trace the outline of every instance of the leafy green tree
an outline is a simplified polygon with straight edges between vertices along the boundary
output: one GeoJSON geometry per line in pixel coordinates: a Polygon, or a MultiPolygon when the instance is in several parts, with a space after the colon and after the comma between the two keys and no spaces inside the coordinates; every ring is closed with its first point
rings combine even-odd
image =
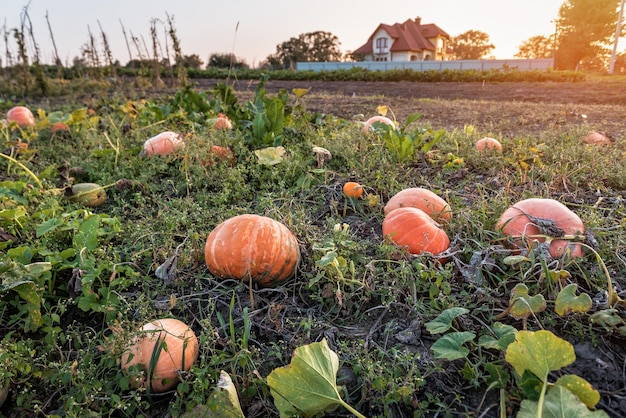
{"type": "Polygon", "coordinates": [[[342,59],[342,53],[340,49],[340,43],[337,37],[328,32],[318,31],[301,34],[297,37],[293,37],[286,41],[276,47],[276,53],[267,57],[267,62],[271,67],[288,68],[294,68],[297,62],[311,62],[338,61],[342,59]]]}
{"type": "Polygon", "coordinates": [[[525,41],[518,47],[518,51],[515,55],[515,57],[532,59],[533,58],[551,58],[554,54],[554,37],[548,37],[540,35],[531,37],[525,41]]]}
{"type": "Polygon", "coordinates": [[[249,68],[248,64],[243,59],[239,59],[235,54],[231,53],[215,53],[210,56],[207,64],[207,68],[226,68],[245,69],[249,68]]]}
{"type": "Polygon", "coordinates": [[[182,65],[186,68],[191,68],[198,69],[202,67],[203,66],[203,62],[197,54],[193,54],[191,55],[184,55],[182,58],[182,65]]]}
{"type": "Polygon", "coordinates": [[[556,69],[571,70],[577,69],[584,62],[597,62],[598,57],[606,56],[607,46],[614,36],[618,17],[618,9],[620,0],[567,0],[560,6],[557,22],[557,48],[555,58],[555,65],[556,69]]]}
{"type": "Polygon", "coordinates": [[[475,60],[484,58],[496,47],[490,43],[489,35],[481,31],[473,30],[469,30],[452,38],[450,45],[453,59],[460,59],[458,60],[471,59],[475,60]]]}

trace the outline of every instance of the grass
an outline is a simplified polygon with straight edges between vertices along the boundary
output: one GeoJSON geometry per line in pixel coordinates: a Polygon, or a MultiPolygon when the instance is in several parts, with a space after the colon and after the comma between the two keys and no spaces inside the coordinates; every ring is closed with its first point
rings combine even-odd
{"type": "MultiPolygon", "coordinates": [[[[0,411],[8,416],[179,416],[214,402],[212,394],[222,369],[230,373],[246,416],[278,416],[265,379],[273,369],[288,364],[294,349],[325,338],[340,358],[338,381],[345,401],[369,416],[497,416],[516,414],[523,399],[534,399],[520,385],[502,350],[482,344],[504,324],[518,330],[548,329],[574,344],[591,343],[599,357],[605,349],[615,354],[603,381],[575,362],[571,372],[584,377],[603,395],[598,407],[613,415],[626,388],[620,379],[625,334],[622,304],[610,309],[600,300],[607,289],[607,276],[592,251],[580,260],[553,260],[534,253],[519,262],[509,262],[510,251],[494,226],[500,213],[523,197],[551,197],[565,203],[581,217],[597,241],[596,250],[623,298],[624,228],[623,194],[626,187],[623,144],[602,148],[583,146],[578,140],[587,130],[579,125],[558,124],[538,135],[526,131],[535,118],[545,117],[539,103],[528,108],[518,129],[502,138],[504,155],[482,155],[472,147],[477,138],[509,128],[503,120],[447,129],[433,148],[406,160],[388,149],[379,133],[363,134],[357,122],[308,112],[305,98],[290,96],[280,143],[288,151],[278,165],[260,165],[246,127],[251,101],[223,104],[217,90],[201,98],[188,94],[182,103],[167,95],[146,99],[102,95],[82,103],[42,104],[46,114],[61,108],[68,114],[83,106],[94,111],[72,121],[69,133],[52,133],[41,116],[35,128],[0,127],[0,145],[6,157],[1,160],[0,206],[2,286],[0,290],[0,378],[11,380],[9,399],[0,411]],[[295,278],[276,288],[250,290],[246,283],[213,277],[204,265],[204,241],[216,224],[241,213],[263,214],[284,223],[297,235],[303,259],[295,278]],[[146,322],[162,317],[176,317],[190,325],[200,340],[200,358],[172,393],[154,394],[130,387],[118,360],[124,345],[110,330],[118,327],[129,333],[146,322]],[[438,263],[431,256],[410,256],[380,236],[384,202],[402,188],[427,187],[448,200],[455,214],[447,230],[452,242],[446,263],[438,263]],[[459,358],[438,357],[431,347],[443,336],[429,333],[425,326],[447,309],[465,307],[469,313],[451,322],[452,332],[474,332],[475,338],[463,345],[468,351],[459,358]],[[553,310],[559,283],[547,279],[558,271],[596,301],[588,312],[560,317],[553,310]],[[185,149],[177,155],[151,158],[139,157],[144,140],[165,129],[188,133],[185,149]],[[546,299],[548,308],[521,320],[504,315],[513,288],[521,282],[546,299]],[[107,185],[107,203],[95,208],[82,207],[63,196],[66,187],[83,181],[107,185]],[[231,146],[238,160],[233,164],[221,160],[208,167],[201,162],[212,144],[231,146]],[[216,131],[204,122],[226,109],[235,123],[234,131],[216,131]],[[366,199],[346,200],[341,191],[344,181],[354,180],[365,186],[366,199]],[[176,259],[170,282],[157,278],[157,267],[176,259]],[[325,147],[333,156],[319,168],[312,147],[325,147]],[[26,151],[15,146],[18,141],[29,143],[26,151]],[[48,263],[43,271],[33,271],[39,263],[48,263]],[[31,315],[38,307],[40,319],[31,315]]],[[[435,130],[420,120],[411,129],[435,130]]],[[[524,105],[508,103],[506,109],[524,105]]]]}

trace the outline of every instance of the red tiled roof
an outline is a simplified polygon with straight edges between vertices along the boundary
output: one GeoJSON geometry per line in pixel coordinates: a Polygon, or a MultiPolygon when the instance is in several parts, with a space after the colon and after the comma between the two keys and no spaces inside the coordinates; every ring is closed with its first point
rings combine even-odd
{"type": "Polygon", "coordinates": [[[421,24],[420,18],[413,19],[409,19],[402,23],[396,23],[392,25],[384,24],[380,24],[372,34],[365,44],[353,51],[356,54],[365,54],[373,52],[373,37],[382,27],[393,39],[390,51],[394,52],[401,51],[412,51],[435,50],[435,46],[426,38],[433,38],[439,36],[450,38],[449,35],[435,24],[421,24]]]}

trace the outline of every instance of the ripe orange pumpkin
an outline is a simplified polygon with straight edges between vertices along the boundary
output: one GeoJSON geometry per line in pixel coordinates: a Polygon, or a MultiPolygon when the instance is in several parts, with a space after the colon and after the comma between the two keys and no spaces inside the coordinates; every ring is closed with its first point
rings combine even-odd
{"type": "Polygon", "coordinates": [[[592,144],[602,146],[607,146],[613,144],[613,139],[605,133],[597,131],[592,131],[583,139],[583,143],[588,144],[592,144]]]}
{"type": "Polygon", "coordinates": [[[502,154],[502,145],[497,139],[489,137],[485,137],[475,142],[475,148],[480,151],[495,151],[502,154]]]}
{"type": "Polygon", "coordinates": [[[188,325],[179,320],[171,318],[167,318],[153,321],[144,325],[140,330],[140,334],[131,343],[121,356],[122,367],[127,371],[133,366],[139,365],[145,374],[132,383],[137,387],[142,385],[152,392],[163,392],[175,388],[180,380],[179,375],[181,371],[188,371],[196,360],[198,356],[199,350],[197,337],[188,325]],[[155,360],[151,360],[153,356],[157,356],[155,360]]]}
{"type": "Polygon", "coordinates": [[[389,118],[381,115],[377,115],[370,118],[365,122],[363,128],[363,132],[368,132],[372,130],[374,123],[379,122],[383,124],[389,125],[393,128],[395,128],[395,123],[389,118]]]}
{"type": "Polygon", "coordinates": [[[67,124],[63,122],[54,122],[56,123],[52,123],[50,126],[52,132],[65,132],[69,131],[69,128],[67,124]]]}
{"type": "Polygon", "coordinates": [[[31,110],[24,106],[17,106],[10,108],[6,115],[7,122],[13,122],[17,123],[21,127],[27,127],[35,125],[35,121],[34,116],[31,110]]]}
{"type": "Polygon", "coordinates": [[[228,117],[224,114],[223,113],[219,113],[213,124],[213,127],[217,129],[223,129],[228,130],[232,129],[232,123],[228,117]]]}
{"type": "Polygon", "coordinates": [[[236,158],[233,152],[230,148],[217,145],[212,145],[209,152],[207,157],[202,160],[202,164],[206,167],[210,167],[217,161],[223,161],[232,166],[236,163],[236,158]]]}
{"type": "Polygon", "coordinates": [[[403,207],[392,211],[385,216],[382,225],[383,236],[388,237],[397,245],[401,247],[406,247],[409,253],[414,254],[430,253],[436,255],[446,251],[449,247],[450,241],[445,231],[430,216],[420,209],[413,207],[403,207]]]}
{"type": "Polygon", "coordinates": [[[169,131],[165,131],[153,136],[144,143],[142,154],[147,156],[156,155],[168,155],[184,147],[183,137],[177,133],[169,131]]]}
{"type": "Polygon", "coordinates": [[[285,225],[268,217],[251,214],[242,214],[229,219],[221,223],[209,234],[205,246],[205,260],[210,272],[217,277],[238,279],[246,281],[250,280],[262,287],[269,287],[277,284],[293,276],[300,261],[300,251],[296,237],[285,225]]]}
{"type": "MultiPolygon", "coordinates": [[[[529,198],[516,203],[504,211],[495,225],[496,229],[513,238],[515,246],[519,248],[526,246],[530,247],[533,241],[544,242],[546,238],[540,237],[533,237],[537,235],[562,236],[557,232],[551,233],[545,230],[539,222],[547,221],[547,226],[559,228],[566,235],[584,235],[585,228],[581,218],[563,204],[553,199],[539,198],[529,198]]],[[[553,239],[550,244],[549,250],[552,257],[560,257],[569,252],[574,257],[581,257],[583,253],[582,246],[578,243],[560,239],[553,239]]]]}
{"type": "Polygon", "coordinates": [[[343,187],[343,194],[348,198],[355,199],[359,199],[363,194],[363,186],[356,182],[346,182],[343,187]]]}
{"type": "Polygon", "coordinates": [[[399,208],[406,207],[414,207],[422,210],[436,221],[443,223],[450,223],[452,216],[452,210],[446,201],[435,193],[428,189],[416,187],[404,189],[399,192],[390,198],[384,208],[385,215],[399,208]]]}

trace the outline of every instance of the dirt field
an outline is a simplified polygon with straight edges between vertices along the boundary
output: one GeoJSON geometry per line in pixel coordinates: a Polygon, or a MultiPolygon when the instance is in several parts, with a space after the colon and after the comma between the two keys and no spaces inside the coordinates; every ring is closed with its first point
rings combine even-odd
{"type": "MultiPolygon", "coordinates": [[[[454,129],[469,124],[474,125],[486,134],[512,136],[521,133],[537,135],[544,131],[565,125],[582,126],[606,132],[618,141],[626,132],[626,82],[607,80],[598,81],[557,83],[553,82],[466,83],[452,82],[427,83],[397,82],[368,82],[292,81],[270,80],[266,84],[269,94],[276,93],[281,89],[310,88],[310,92],[302,99],[307,110],[350,119],[363,115],[368,117],[374,115],[378,105],[387,105],[399,121],[403,121],[409,113],[419,113],[423,115],[422,120],[436,128],[454,129]]],[[[253,95],[257,81],[237,81],[234,86],[242,100],[253,95]]],[[[216,80],[199,80],[199,88],[212,88],[216,80]]]]}

